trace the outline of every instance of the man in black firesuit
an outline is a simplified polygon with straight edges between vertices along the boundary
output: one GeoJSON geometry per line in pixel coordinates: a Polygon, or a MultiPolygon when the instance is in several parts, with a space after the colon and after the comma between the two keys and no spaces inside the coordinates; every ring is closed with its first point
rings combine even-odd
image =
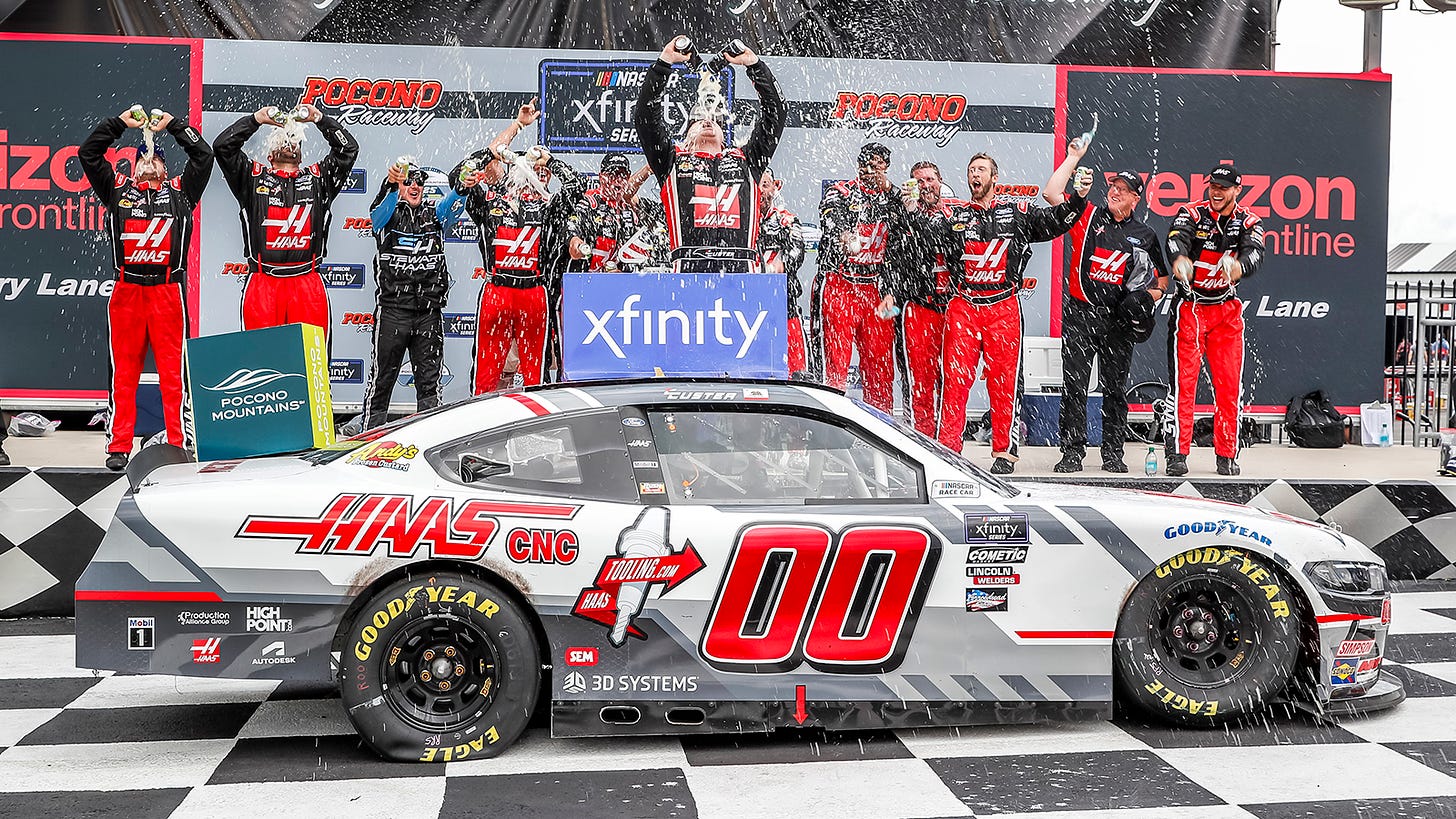
{"type": "Polygon", "coordinates": [[[130,112],[103,120],[78,150],[78,158],[94,192],[107,209],[107,229],[112,241],[116,282],[109,300],[111,383],[106,468],[116,471],[125,470],[133,444],[136,409],[136,389],[149,344],[157,365],[167,441],[175,446],[184,446],[182,364],[182,349],[187,330],[183,288],[194,211],[209,180],[214,158],[212,149],[186,121],[165,113],[154,122],[130,112]],[[189,157],[182,175],[168,179],[162,147],[157,145],[149,157],[139,150],[132,176],[116,175],[105,153],[130,128],[170,132],[189,157]]]}
{"type": "Polygon", "coordinates": [[[310,105],[299,105],[297,123],[286,116],[275,118],[277,108],[264,108],[243,117],[223,131],[215,142],[216,160],[239,205],[249,274],[242,300],[242,328],[253,329],[303,322],[330,331],[330,309],[319,268],[325,256],[332,204],[346,182],[359,152],[358,144],[339,122],[310,105]],[[302,144],[304,135],[299,122],[314,122],[331,147],[322,162],[302,166],[302,144]],[[271,127],[265,146],[269,166],[250,160],[242,147],[264,124],[271,127]]]}
{"type": "Polygon", "coordinates": [[[379,200],[371,212],[371,225],[379,249],[373,263],[377,286],[377,304],[373,321],[374,345],[364,400],[363,431],[386,423],[391,395],[406,350],[409,354],[414,379],[417,412],[440,406],[444,338],[442,313],[450,283],[443,246],[445,232],[463,215],[457,204],[463,198],[452,188],[434,205],[424,203],[426,172],[418,167],[400,168],[396,163],[389,168],[379,200]]]}
{"type": "Polygon", "coordinates": [[[799,303],[803,289],[798,273],[805,259],[806,248],[800,219],[779,200],[783,182],[775,177],[772,168],[767,168],[761,176],[758,190],[762,215],[759,237],[759,249],[765,274],[786,276],[787,308],[787,371],[790,376],[803,376],[807,370],[806,350],[799,303]]]}
{"type": "Polygon", "coordinates": [[[675,146],[663,114],[663,100],[674,64],[687,62],[691,55],[677,50],[675,37],[650,67],[636,103],[634,119],[647,162],[661,186],[673,265],[676,272],[747,272],[759,270],[758,237],[760,217],[756,185],[776,149],[786,122],[787,108],[771,71],[752,50],[722,55],[730,64],[743,65],[760,99],[761,113],[744,148],[724,146],[724,127],[712,111],[695,111],[682,144],[675,146]]]}
{"type": "Polygon", "coordinates": [[[893,295],[901,286],[899,281],[915,263],[914,242],[906,207],[888,175],[891,152],[885,145],[871,141],[859,151],[857,179],[833,183],[824,193],[820,206],[822,237],[819,248],[818,270],[811,299],[816,327],[814,334],[821,342],[826,384],[839,390],[845,387],[852,352],[858,349],[864,401],[888,414],[893,407],[894,348],[893,295]]]}
{"type": "Polygon", "coordinates": [[[912,182],[902,188],[902,199],[910,210],[910,222],[916,237],[916,259],[900,280],[901,288],[895,299],[903,306],[898,329],[897,354],[901,365],[904,400],[914,429],[929,437],[935,438],[939,417],[944,371],[942,356],[946,309],[954,294],[951,283],[951,266],[946,249],[937,239],[947,231],[952,206],[964,204],[942,197],[943,181],[938,165],[929,161],[919,161],[911,167],[912,182]]]}
{"type": "MultiPolygon", "coordinates": [[[[1062,351],[1063,385],[1059,415],[1061,459],[1054,467],[1055,473],[1081,472],[1087,439],[1086,401],[1093,356],[1098,360],[1102,429],[1102,469],[1114,473],[1127,473],[1123,450],[1127,429],[1127,384],[1135,339],[1130,328],[1122,320],[1124,300],[1141,299],[1150,304],[1162,296],[1156,279],[1169,275],[1158,234],[1134,216],[1144,185],[1141,175],[1125,170],[1109,178],[1105,208],[1086,202],[1069,234],[1072,253],[1062,311],[1062,351]]],[[[1067,200],[1064,191],[1048,187],[1042,195],[1054,207],[1067,200]]],[[[1087,171],[1073,188],[1083,199],[1091,188],[1091,172],[1087,171]]]]}
{"type": "Polygon", "coordinates": [[[522,382],[529,387],[543,382],[550,315],[548,283],[560,277],[565,268],[569,221],[586,187],[578,172],[539,145],[519,157],[508,149],[513,138],[541,116],[533,101],[520,107],[516,118],[486,147],[465,159],[450,172],[451,186],[466,197],[465,208],[479,228],[479,245],[487,279],[482,287],[477,317],[472,385],[473,395],[496,390],[512,343],[516,345],[522,382]],[[553,177],[559,177],[562,187],[553,195],[546,190],[553,177]]]}

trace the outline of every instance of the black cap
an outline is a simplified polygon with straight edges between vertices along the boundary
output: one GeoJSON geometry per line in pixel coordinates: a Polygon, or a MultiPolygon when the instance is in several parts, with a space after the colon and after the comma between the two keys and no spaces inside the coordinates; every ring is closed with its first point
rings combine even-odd
{"type": "Polygon", "coordinates": [[[1241,175],[1232,164],[1220,164],[1209,172],[1209,183],[1225,187],[1241,186],[1241,175]]]}
{"type": "MultiPolygon", "coordinates": [[[[153,155],[159,159],[165,159],[165,152],[162,145],[158,144],[153,146],[153,155]]],[[[146,147],[144,141],[137,149],[137,156],[140,158],[146,155],[146,147]]]]}
{"type": "Polygon", "coordinates": [[[1123,180],[1134,194],[1140,195],[1143,193],[1144,185],[1142,178],[1138,173],[1128,170],[1124,170],[1116,173],[1113,178],[1123,180]]]}
{"type": "Polygon", "coordinates": [[[889,162],[891,155],[890,149],[886,146],[877,142],[871,142],[866,144],[860,149],[858,159],[859,164],[864,165],[872,158],[877,157],[889,162]]]}
{"type": "Polygon", "coordinates": [[[416,184],[423,185],[427,183],[428,179],[428,173],[422,168],[416,167],[412,167],[407,171],[405,182],[407,184],[416,184]]]}
{"type": "Polygon", "coordinates": [[[600,173],[604,174],[611,173],[631,174],[630,162],[626,154],[619,152],[605,154],[601,162],[600,169],[600,173]]]}

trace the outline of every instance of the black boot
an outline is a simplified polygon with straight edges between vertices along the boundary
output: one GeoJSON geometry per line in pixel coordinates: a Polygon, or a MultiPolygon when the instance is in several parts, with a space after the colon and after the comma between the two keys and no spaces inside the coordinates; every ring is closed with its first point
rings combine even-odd
{"type": "Polygon", "coordinates": [[[1061,459],[1053,468],[1054,472],[1063,474],[1079,472],[1083,470],[1082,456],[1072,451],[1068,451],[1063,454],[1061,459]]]}
{"type": "Polygon", "coordinates": [[[0,445],[0,466],[9,466],[11,463],[10,457],[5,452],[2,445],[0,445]]]}
{"type": "Polygon", "coordinates": [[[1232,476],[1236,476],[1240,475],[1240,468],[1234,458],[1221,456],[1217,456],[1216,461],[1217,472],[1219,475],[1232,476]]]}
{"type": "Polygon", "coordinates": [[[114,452],[109,453],[105,461],[105,467],[109,470],[116,472],[124,471],[128,465],[129,459],[129,453],[123,452],[114,452]]]}
{"type": "Polygon", "coordinates": [[[1006,458],[996,458],[990,470],[991,474],[1002,475],[1014,473],[1014,463],[1006,458]]]}
{"type": "Polygon", "coordinates": [[[1169,454],[1167,457],[1167,463],[1165,469],[1165,474],[1174,477],[1180,477],[1188,474],[1187,456],[1182,454],[1169,454]]]}
{"type": "Polygon", "coordinates": [[[1128,472],[1128,468],[1120,452],[1112,450],[1104,450],[1102,454],[1102,470],[1106,472],[1122,474],[1128,472]]]}

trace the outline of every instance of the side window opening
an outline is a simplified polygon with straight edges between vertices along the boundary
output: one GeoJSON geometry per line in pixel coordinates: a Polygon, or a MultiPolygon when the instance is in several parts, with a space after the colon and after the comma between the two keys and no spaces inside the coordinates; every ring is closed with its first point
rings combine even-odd
{"type": "Polygon", "coordinates": [[[630,501],[636,499],[627,454],[615,410],[555,418],[472,435],[442,446],[426,455],[439,474],[455,483],[510,490],[593,499],[630,501]]]}

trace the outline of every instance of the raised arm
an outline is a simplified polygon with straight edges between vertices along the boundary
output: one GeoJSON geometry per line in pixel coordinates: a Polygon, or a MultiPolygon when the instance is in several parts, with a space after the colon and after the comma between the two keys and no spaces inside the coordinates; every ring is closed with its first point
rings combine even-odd
{"type": "Polygon", "coordinates": [[[199,201],[209,181],[214,161],[214,151],[195,129],[184,120],[175,118],[170,114],[164,114],[155,130],[167,130],[188,155],[188,160],[181,175],[181,189],[184,195],[195,206],[199,201]]]}
{"type": "Polygon", "coordinates": [[[744,151],[755,178],[767,167],[778,145],[787,121],[787,106],[777,82],[767,65],[749,49],[735,57],[728,57],[729,61],[745,65],[747,74],[759,97],[761,114],[745,146],[744,151]],[[752,58],[748,63],[740,61],[752,58]]]}
{"type": "Polygon", "coordinates": [[[670,132],[662,112],[662,103],[672,71],[672,65],[688,60],[688,55],[675,49],[675,37],[664,48],[659,57],[650,67],[642,85],[634,111],[634,116],[639,140],[648,164],[660,184],[665,180],[670,171],[673,152],[673,144],[670,132]]]}
{"type": "Polygon", "coordinates": [[[140,123],[133,125],[125,111],[122,116],[106,118],[100,121],[92,133],[78,149],[78,157],[86,177],[96,195],[108,208],[115,203],[116,179],[114,168],[105,156],[106,152],[122,135],[128,127],[140,127],[140,123]]]}
{"type": "Polygon", "coordinates": [[[242,117],[226,128],[214,141],[213,146],[216,162],[235,197],[241,203],[246,203],[251,197],[250,172],[252,161],[243,150],[244,144],[260,129],[262,122],[261,117],[267,117],[267,108],[242,117]]]}

